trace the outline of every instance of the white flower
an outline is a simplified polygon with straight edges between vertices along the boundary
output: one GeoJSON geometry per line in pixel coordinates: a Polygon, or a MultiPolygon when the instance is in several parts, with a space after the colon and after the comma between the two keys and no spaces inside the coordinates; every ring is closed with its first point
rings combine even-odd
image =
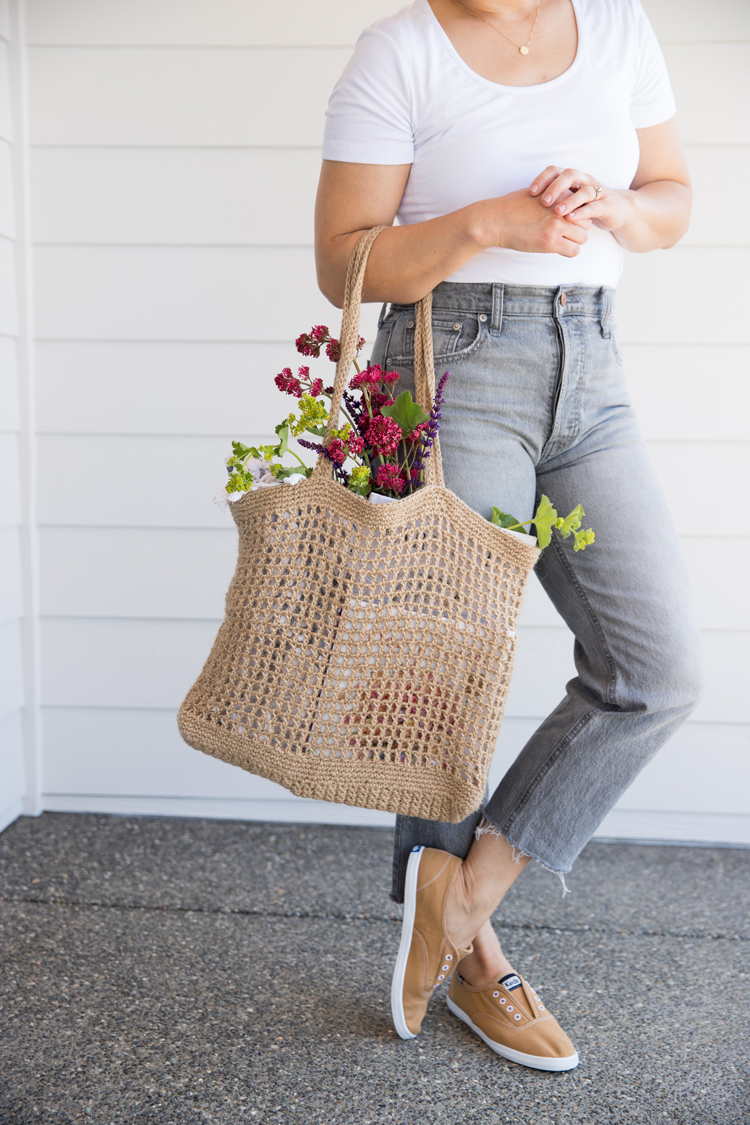
{"type": "MultiPolygon", "coordinates": [[[[271,464],[263,459],[248,458],[245,464],[245,469],[253,474],[253,483],[249,491],[254,491],[283,483],[274,476],[271,470],[271,464]]],[[[247,490],[228,493],[223,487],[214,498],[214,504],[222,510],[227,510],[229,504],[237,501],[247,494],[247,490]]]]}

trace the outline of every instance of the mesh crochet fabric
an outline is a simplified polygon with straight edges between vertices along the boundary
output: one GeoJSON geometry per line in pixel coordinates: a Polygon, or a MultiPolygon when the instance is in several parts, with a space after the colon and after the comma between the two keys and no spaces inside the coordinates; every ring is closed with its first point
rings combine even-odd
{"type": "MultiPolygon", "coordinates": [[[[526,581],[540,552],[477,515],[443,485],[438,443],[428,464],[428,483],[414,495],[387,505],[373,505],[333,480],[329,463],[321,458],[309,480],[250,493],[231,506],[240,534],[239,562],[227,595],[226,615],[206,664],[179,711],[178,726],[189,745],[283,785],[296,795],[450,822],[458,822],[480,806],[504,708],[514,658],[516,622],[526,581]]],[[[364,235],[350,263],[330,428],[334,426],[358,336],[361,289],[367,256],[379,228],[364,235]]],[[[434,395],[429,297],[419,305],[415,346],[418,399],[427,405],[434,395]]]]}

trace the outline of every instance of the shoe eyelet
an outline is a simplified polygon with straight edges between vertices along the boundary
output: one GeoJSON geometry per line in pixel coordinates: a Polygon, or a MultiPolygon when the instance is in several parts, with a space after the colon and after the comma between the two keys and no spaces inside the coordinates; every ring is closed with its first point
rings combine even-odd
{"type": "Polygon", "coordinates": [[[544,1006],[543,1005],[539,1005],[539,1010],[542,1011],[546,1010],[544,1006]]]}
{"type": "Polygon", "coordinates": [[[493,998],[497,998],[500,995],[498,991],[494,991],[493,994],[492,992],[493,998]]]}
{"type": "Polygon", "coordinates": [[[444,974],[440,974],[438,977],[438,981],[441,981],[445,979],[445,975],[444,974]]]}
{"type": "Polygon", "coordinates": [[[448,962],[452,961],[453,957],[453,955],[449,953],[445,955],[445,960],[448,962]]]}
{"type": "Polygon", "coordinates": [[[507,1010],[509,1013],[514,1011],[512,1010],[514,1010],[512,1005],[508,1005],[507,1008],[507,1010]]]}
{"type": "Polygon", "coordinates": [[[521,1019],[521,1015],[517,1013],[517,1014],[514,1015],[514,1019],[518,1021],[519,1020],[521,1019]]]}
{"type": "Polygon", "coordinates": [[[505,1005],[507,1002],[506,998],[502,997],[499,1002],[501,1005],[505,1005]]]}
{"type": "Polygon", "coordinates": [[[448,966],[447,964],[442,966],[442,971],[444,972],[448,972],[449,970],[449,964],[448,966]]]}

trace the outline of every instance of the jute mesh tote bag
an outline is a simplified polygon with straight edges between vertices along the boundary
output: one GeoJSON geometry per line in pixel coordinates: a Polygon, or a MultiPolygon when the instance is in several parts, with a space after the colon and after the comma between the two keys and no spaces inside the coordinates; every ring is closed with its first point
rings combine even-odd
{"type": "MultiPolygon", "coordinates": [[[[296,795],[455,823],[480,807],[505,703],[514,657],[517,618],[525,585],[540,552],[484,519],[444,486],[439,445],[435,442],[424,487],[411,496],[385,505],[370,503],[333,479],[331,463],[320,456],[310,479],[249,493],[230,507],[239,531],[239,561],[226,598],[226,614],[204,668],[179,710],[178,726],[190,746],[280,784],[296,795]]],[[[349,267],[329,430],[334,427],[356,349],[363,278],[369,250],[381,227],[361,239],[349,267]]],[[[429,411],[435,391],[429,295],[416,307],[415,364],[417,399],[429,411]]]]}

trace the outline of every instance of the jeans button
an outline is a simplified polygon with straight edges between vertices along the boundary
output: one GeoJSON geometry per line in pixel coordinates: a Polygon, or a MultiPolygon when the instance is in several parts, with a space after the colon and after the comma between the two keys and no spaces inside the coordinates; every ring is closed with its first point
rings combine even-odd
{"type": "Polygon", "coordinates": [[[567,295],[564,291],[561,296],[560,301],[561,306],[565,307],[567,300],[567,295]]]}
{"type": "Polygon", "coordinates": [[[487,321],[487,314],[483,313],[479,315],[479,321],[483,323],[487,321]]]}

